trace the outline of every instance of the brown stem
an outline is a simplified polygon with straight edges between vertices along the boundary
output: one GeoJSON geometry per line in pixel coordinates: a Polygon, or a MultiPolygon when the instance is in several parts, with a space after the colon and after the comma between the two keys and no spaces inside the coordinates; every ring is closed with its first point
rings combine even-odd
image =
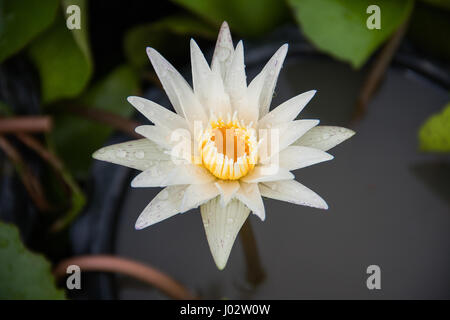
{"type": "Polygon", "coordinates": [[[62,163],[57,157],[43,146],[37,139],[32,136],[28,134],[22,133],[17,133],[16,136],[18,139],[31,149],[35,151],[41,158],[52,166],[57,172],[61,172],[62,168],[63,168],[62,163]]]}
{"type": "Polygon", "coordinates": [[[78,106],[70,106],[66,109],[73,113],[86,118],[106,124],[129,135],[133,137],[142,138],[142,136],[136,133],[134,130],[139,124],[138,122],[130,120],[126,118],[116,114],[96,108],[90,108],[76,105],[78,106]]]}
{"type": "Polygon", "coordinates": [[[79,266],[82,271],[90,271],[111,272],[124,274],[133,277],[149,284],[157,288],[170,297],[174,299],[179,299],[186,300],[195,298],[185,287],[164,273],[152,267],[129,259],[107,255],[93,255],[89,256],[81,256],[70,258],[59,263],[54,270],[54,274],[56,278],[61,278],[67,275],[66,272],[68,266],[73,265],[79,266]]]}
{"type": "Polygon", "coordinates": [[[35,204],[38,209],[42,211],[46,211],[50,209],[50,206],[45,198],[42,186],[36,176],[32,172],[28,165],[25,162],[15,147],[4,137],[0,135],[0,149],[2,149],[9,158],[14,165],[30,197],[35,204]]]}
{"type": "Polygon", "coordinates": [[[255,286],[260,284],[265,280],[266,275],[262,266],[258,251],[258,249],[253,230],[248,218],[243,225],[241,229],[240,234],[245,256],[247,268],[247,278],[250,283],[255,286]]]}
{"type": "Polygon", "coordinates": [[[367,111],[367,105],[372,97],[398,48],[406,32],[409,22],[408,18],[397,30],[379,53],[370,70],[365,80],[356,102],[356,106],[352,121],[356,121],[362,118],[367,111]]]}
{"type": "Polygon", "coordinates": [[[52,122],[51,117],[47,116],[20,116],[22,117],[0,118],[0,133],[6,133],[29,132],[49,132],[52,127],[52,122]]]}

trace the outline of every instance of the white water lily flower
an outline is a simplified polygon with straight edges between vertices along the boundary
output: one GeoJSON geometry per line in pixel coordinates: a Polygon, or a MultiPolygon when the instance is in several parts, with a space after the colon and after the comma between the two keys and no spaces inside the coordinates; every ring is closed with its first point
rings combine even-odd
{"type": "Polygon", "coordinates": [[[94,158],[126,166],[143,171],[130,183],[134,187],[165,187],[146,207],[137,220],[135,229],[141,229],[199,206],[211,253],[218,268],[224,269],[237,234],[251,211],[261,219],[265,220],[263,197],[324,209],[329,207],[320,196],[295,180],[291,171],[333,159],[326,151],[352,136],[354,132],[346,128],[327,126],[318,126],[319,120],[294,120],[317,91],[312,90],[292,98],[269,112],[276,81],[289,47],[285,44],[277,51],[258,75],[247,85],[242,40],[234,48],[228,24],[224,22],[219,33],[210,67],[195,41],[191,39],[191,54],[193,90],[177,70],[154,49],[148,48],[147,53],[176,113],[170,111],[164,107],[140,97],[129,97],[128,101],[155,125],[138,126],[135,131],[146,138],[105,147],[94,153],[94,158]],[[180,144],[180,138],[186,143],[180,144]]]}

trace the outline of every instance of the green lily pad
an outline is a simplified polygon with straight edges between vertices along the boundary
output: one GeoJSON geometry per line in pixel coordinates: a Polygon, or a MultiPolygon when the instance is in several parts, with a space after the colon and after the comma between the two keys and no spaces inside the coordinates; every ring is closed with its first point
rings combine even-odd
{"type": "Polygon", "coordinates": [[[380,0],[375,2],[370,0],[347,1],[341,0],[287,0],[294,12],[295,17],[307,38],[319,49],[339,59],[350,63],[356,68],[362,66],[375,50],[380,47],[409,16],[413,6],[413,0],[380,0]],[[367,7],[373,4],[378,5],[380,9],[381,23],[381,29],[368,29],[366,22],[370,15],[366,13],[367,7]]]}
{"type": "Polygon", "coordinates": [[[432,152],[450,152],[450,103],[448,103],[440,113],[433,115],[424,122],[419,131],[419,147],[421,151],[432,152]]]}
{"type": "Polygon", "coordinates": [[[22,243],[17,228],[13,225],[0,222],[0,300],[7,299],[65,299],[65,294],[63,290],[59,289],[55,286],[55,280],[51,272],[51,264],[41,255],[30,252],[22,243]]]}
{"type": "Polygon", "coordinates": [[[0,0],[0,62],[1,62],[27,45],[31,40],[45,29],[50,26],[54,19],[57,11],[59,0],[36,0],[20,1],[0,0]]]}

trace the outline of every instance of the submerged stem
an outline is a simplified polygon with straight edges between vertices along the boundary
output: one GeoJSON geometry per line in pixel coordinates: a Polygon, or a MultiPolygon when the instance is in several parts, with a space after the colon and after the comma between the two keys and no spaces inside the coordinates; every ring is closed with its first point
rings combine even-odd
{"type": "Polygon", "coordinates": [[[261,263],[260,259],[257,245],[253,230],[248,218],[243,225],[240,234],[244,252],[247,268],[247,280],[254,286],[261,284],[265,279],[266,275],[261,263]]]}

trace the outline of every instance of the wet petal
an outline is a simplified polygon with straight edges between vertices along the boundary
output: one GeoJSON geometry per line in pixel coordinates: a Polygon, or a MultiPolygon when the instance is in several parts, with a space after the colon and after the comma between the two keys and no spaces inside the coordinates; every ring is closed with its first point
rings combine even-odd
{"type": "Polygon", "coordinates": [[[232,248],[238,233],[248,216],[250,211],[242,202],[235,199],[231,200],[227,206],[222,207],[218,196],[204,204],[200,207],[201,215],[211,253],[218,268],[220,270],[224,269],[228,260],[232,248]]]}
{"type": "Polygon", "coordinates": [[[135,140],[104,147],[96,151],[92,156],[94,159],[105,161],[143,171],[150,167],[154,163],[161,161],[166,161],[170,160],[170,156],[164,153],[164,149],[155,143],[147,139],[138,139],[140,140],[135,140]]]}
{"type": "Polygon", "coordinates": [[[353,136],[355,133],[354,131],[343,127],[331,126],[318,126],[313,128],[295,142],[294,145],[310,147],[326,151],[332,148],[353,136]]]}

